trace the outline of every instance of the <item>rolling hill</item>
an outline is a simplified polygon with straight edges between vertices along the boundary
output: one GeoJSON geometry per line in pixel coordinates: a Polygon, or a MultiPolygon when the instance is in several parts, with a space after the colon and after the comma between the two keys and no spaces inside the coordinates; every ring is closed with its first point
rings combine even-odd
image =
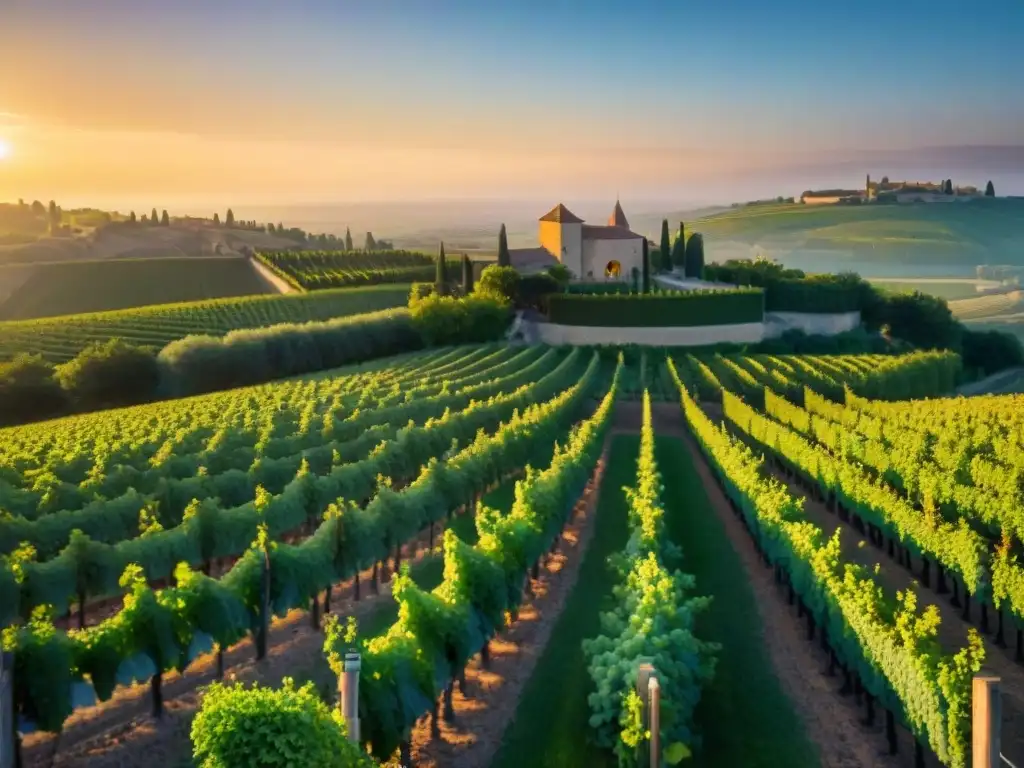
{"type": "Polygon", "coordinates": [[[821,262],[821,271],[836,271],[844,267],[863,272],[885,271],[890,276],[932,273],[969,274],[977,264],[1024,264],[1024,199],[980,199],[965,203],[885,205],[834,205],[768,204],[737,207],[695,220],[691,227],[704,233],[710,260],[723,261],[729,258],[747,258],[760,251],[795,267],[805,268],[821,262]]]}
{"type": "Polygon", "coordinates": [[[31,266],[20,265],[0,266],[0,320],[17,320],[122,309],[151,305],[276,292],[259,276],[248,259],[240,256],[212,257],[191,256],[175,258],[108,259],[37,263],[31,266]]]}

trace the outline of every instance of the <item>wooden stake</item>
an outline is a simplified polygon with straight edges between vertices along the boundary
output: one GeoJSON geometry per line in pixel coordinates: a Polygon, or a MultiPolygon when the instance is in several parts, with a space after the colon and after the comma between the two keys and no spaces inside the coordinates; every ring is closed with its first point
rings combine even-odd
{"type": "Polygon", "coordinates": [[[972,693],[972,753],[973,757],[972,768],[1000,768],[1001,691],[999,677],[978,675],[973,678],[972,693]]]}
{"type": "Polygon", "coordinates": [[[651,734],[650,745],[650,760],[649,765],[653,768],[659,768],[661,764],[660,729],[660,687],[657,677],[653,676],[648,680],[649,702],[649,729],[651,734]]]}

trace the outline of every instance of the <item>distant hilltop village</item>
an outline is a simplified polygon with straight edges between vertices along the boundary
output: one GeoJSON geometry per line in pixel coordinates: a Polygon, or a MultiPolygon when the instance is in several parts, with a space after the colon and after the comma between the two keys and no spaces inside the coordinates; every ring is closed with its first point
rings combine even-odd
{"type": "Polygon", "coordinates": [[[937,183],[931,182],[902,181],[892,182],[885,175],[879,182],[872,181],[868,174],[864,188],[851,190],[838,189],[806,191],[801,195],[799,201],[804,204],[813,205],[883,203],[936,203],[965,202],[983,197],[995,197],[994,185],[989,181],[983,193],[973,186],[954,186],[951,179],[947,179],[937,183]]]}

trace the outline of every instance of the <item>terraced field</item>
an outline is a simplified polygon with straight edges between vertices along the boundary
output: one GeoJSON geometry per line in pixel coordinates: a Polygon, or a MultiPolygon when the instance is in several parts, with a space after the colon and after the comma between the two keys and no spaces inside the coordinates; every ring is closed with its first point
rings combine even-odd
{"type": "Polygon", "coordinates": [[[19,353],[38,353],[55,362],[70,359],[89,343],[119,337],[133,343],[158,347],[191,334],[222,335],[234,330],[279,324],[308,322],[402,306],[407,302],[409,285],[398,284],[326,291],[309,294],[270,295],[151,306],[119,311],[91,313],[33,320],[0,323],[0,359],[8,359],[19,353]]]}

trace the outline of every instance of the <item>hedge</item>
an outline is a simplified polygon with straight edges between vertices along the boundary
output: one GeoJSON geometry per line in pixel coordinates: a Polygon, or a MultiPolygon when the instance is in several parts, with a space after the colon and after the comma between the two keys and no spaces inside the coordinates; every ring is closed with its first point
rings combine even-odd
{"type": "Polygon", "coordinates": [[[826,314],[859,311],[861,302],[861,292],[858,285],[828,276],[821,279],[814,277],[799,279],[781,279],[766,286],[765,307],[767,312],[792,312],[826,314]]]}
{"type": "Polygon", "coordinates": [[[760,289],[740,289],[724,291],[687,291],[646,294],[561,294],[548,296],[549,322],[566,325],[608,327],[669,327],[723,325],[763,322],[764,312],[764,295],[760,289]]]}
{"type": "Polygon", "coordinates": [[[566,291],[571,294],[590,295],[627,294],[632,293],[632,285],[627,282],[611,281],[609,282],[575,282],[569,283],[566,287],[566,291]]]}

